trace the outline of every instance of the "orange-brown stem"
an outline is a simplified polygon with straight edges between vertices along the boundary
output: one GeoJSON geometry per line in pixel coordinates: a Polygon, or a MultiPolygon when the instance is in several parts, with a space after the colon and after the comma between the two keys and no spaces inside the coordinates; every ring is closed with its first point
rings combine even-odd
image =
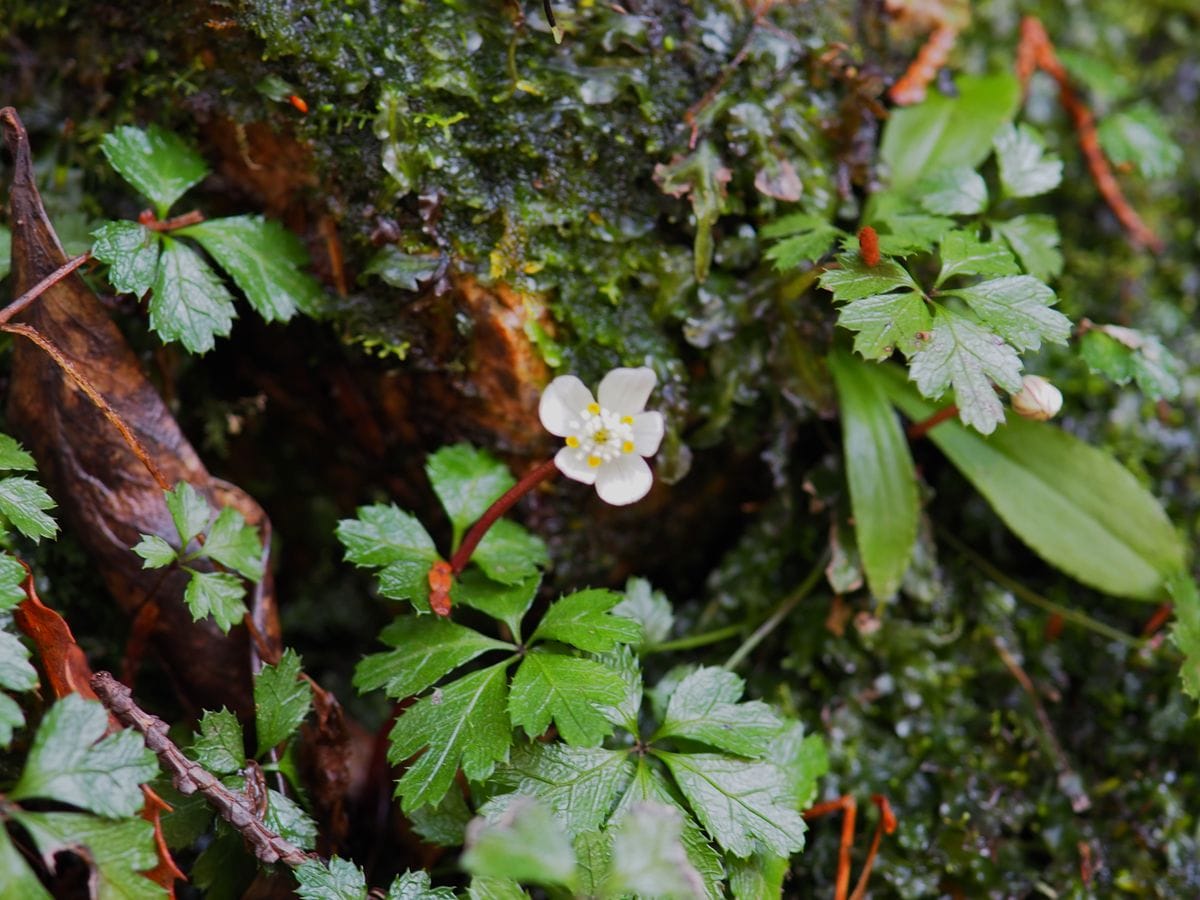
{"type": "Polygon", "coordinates": [[[959,411],[956,405],[952,404],[939,410],[924,420],[911,424],[907,430],[907,435],[910,440],[918,440],[922,438],[933,428],[939,424],[952,418],[957,415],[959,411]]]}
{"type": "Polygon", "coordinates": [[[70,260],[52,272],[0,311],[0,325],[7,322],[26,308],[43,293],[93,258],[90,250],[70,260]]]}
{"type": "Polygon", "coordinates": [[[164,220],[158,220],[151,210],[145,210],[139,215],[138,222],[151,231],[166,232],[205,222],[205,216],[197,209],[184,214],[164,220]]]}
{"type": "Polygon", "coordinates": [[[450,560],[450,568],[455,575],[461,573],[469,561],[471,555],[492,525],[503,515],[523,496],[528,493],[539,484],[557,472],[553,458],[545,461],[527,473],[511,488],[495,501],[466,534],[461,544],[450,560]]]}

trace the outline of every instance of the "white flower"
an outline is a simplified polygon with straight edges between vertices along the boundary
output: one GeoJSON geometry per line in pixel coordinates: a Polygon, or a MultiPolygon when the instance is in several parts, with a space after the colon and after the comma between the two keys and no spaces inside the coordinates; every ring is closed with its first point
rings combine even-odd
{"type": "Polygon", "coordinates": [[[652,484],[652,473],[644,458],[656,454],[664,434],[664,420],[661,413],[642,411],[657,380],[653,369],[641,368],[615,368],[603,378],[598,389],[598,401],[577,377],[569,375],[557,377],[547,387],[540,400],[539,417],[544,427],[554,435],[565,438],[566,446],[559,450],[554,459],[557,468],[568,477],[586,484],[594,484],[601,499],[613,505],[628,505],[646,496],[652,484]]]}
{"type": "Polygon", "coordinates": [[[1062,393],[1048,380],[1036,375],[1027,375],[1023,378],[1022,389],[1011,397],[1011,407],[1021,416],[1038,421],[1045,421],[1051,419],[1060,411],[1063,401],[1062,393]]]}

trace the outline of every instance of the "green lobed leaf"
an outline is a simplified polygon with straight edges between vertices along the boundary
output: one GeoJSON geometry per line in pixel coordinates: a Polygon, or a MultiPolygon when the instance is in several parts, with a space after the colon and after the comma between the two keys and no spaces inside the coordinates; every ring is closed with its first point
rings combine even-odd
{"type": "MultiPolygon", "coordinates": [[[[1055,426],[1010,415],[1005,428],[986,439],[950,420],[930,430],[929,437],[988,501],[1007,526],[1039,556],[1077,580],[1107,594],[1146,600],[1161,599],[1164,579],[1182,568],[1186,552],[1174,527],[1154,497],[1108,452],[1087,444],[1055,426]]],[[[875,376],[906,415],[920,421],[935,410],[902,382],[900,373],[879,371],[875,376]]]]}
{"type": "Polygon", "coordinates": [[[8,470],[31,471],[36,470],[36,463],[31,454],[24,450],[15,439],[5,434],[0,434],[0,469],[8,470]]]}
{"type": "Polygon", "coordinates": [[[149,304],[149,318],[151,327],[165,342],[180,341],[189,352],[202,354],[213,348],[216,337],[230,335],[235,312],[232,297],[212,268],[189,246],[164,235],[161,239],[163,246],[149,304]]]}
{"type": "Polygon", "coordinates": [[[206,529],[213,514],[207,500],[189,483],[180,481],[172,490],[165,492],[165,501],[180,539],[182,547],[186,547],[194,538],[206,529]]]}
{"type": "Polygon", "coordinates": [[[653,740],[670,737],[689,739],[739,756],[754,757],[762,755],[771,739],[783,727],[783,722],[768,705],[760,701],[738,702],[744,689],[744,681],[736,674],[719,667],[701,667],[690,673],[679,683],[670,696],[665,717],[653,740]]]}
{"type": "MultiPolygon", "coordinates": [[[[830,251],[838,237],[843,234],[841,230],[825,222],[817,220],[810,229],[790,234],[770,246],[763,256],[773,262],[776,270],[781,272],[800,267],[803,263],[813,263],[820,259],[830,251]]],[[[772,232],[772,227],[768,226],[762,230],[763,236],[769,238],[775,236],[772,232]]],[[[788,219],[773,224],[777,226],[788,219]]]]}
{"type": "Polygon", "coordinates": [[[843,437],[845,471],[850,493],[856,542],[872,595],[880,599],[890,598],[897,592],[910,563],[916,543],[920,509],[915,470],[907,440],[887,395],[864,370],[866,366],[840,351],[829,356],[829,363],[838,394],[843,437]]]}
{"type": "Polygon", "coordinates": [[[368,900],[368,890],[364,872],[350,861],[339,858],[335,855],[326,863],[315,859],[307,860],[293,871],[297,881],[297,896],[305,900],[368,900]]]}
{"type": "Polygon", "coordinates": [[[1134,166],[1143,177],[1150,179],[1163,179],[1173,177],[1184,158],[1183,150],[1171,136],[1168,124],[1161,114],[1149,102],[1141,102],[1130,108],[1104,117],[1098,128],[1098,137],[1104,153],[1115,166],[1134,166]]]}
{"type": "Polygon", "coordinates": [[[157,864],[153,825],[137,817],[111,821],[77,813],[18,811],[11,816],[29,835],[47,867],[53,870],[55,856],[66,851],[82,856],[90,870],[89,880],[90,890],[101,900],[150,900],[169,896],[167,890],[141,874],[157,864]]]}
{"type": "Polygon", "coordinates": [[[455,580],[450,595],[454,604],[470,606],[506,624],[512,633],[514,641],[520,642],[522,620],[533,601],[541,582],[540,575],[525,580],[512,585],[501,584],[488,579],[476,570],[469,569],[455,580]]]}
{"type": "Polygon", "coordinates": [[[1062,162],[1052,154],[1046,154],[1042,139],[1034,129],[1024,124],[1015,126],[1010,123],[1000,129],[993,142],[998,164],[1002,191],[1005,196],[1014,198],[1031,197],[1045,193],[1058,186],[1062,178],[1062,162]]]}
{"type": "Polygon", "coordinates": [[[495,823],[479,817],[468,826],[466,844],[461,859],[461,866],[472,875],[511,879],[520,882],[551,886],[573,886],[576,879],[576,858],[569,839],[560,824],[543,805],[529,798],[522,798],[512,804],[495,823]]]}
{"type": "Polygon", "coordinates": [[[267,321],[288,321],[298,309],[309,315],[319,314],[324,302],[324,293],[319,283],[302,268],[308,264],[307,254],[299,239],[279,222],[258,216],[236,216],[210,220],[179,230],[176,234],[195,239],[223,270],[229,274],[254,308],[267,321]]]}
{"type": "Polygon", "coordinates": [[[152,779],[158,772],[157,758],[143,744],[141,736],[132,730],[125,730],[103,737],[108,725],[108,715],[101,703],[84,700],[79,694],[71,694],[55,703],[44,717],[35,736],[19,780],[9,795],[13,800],[44,799],[73,805],[110,818],[131,816],[142,807],[144,800],[139,785],[152,779]]]}
{"type": "Polygon", "coordinates": [[[925,176],[915,189],[915,193],[924,209],[930,213],[938,215],[973,215],[983,212],[988,202],[988,190],[982,176],[971,167],[959,166],[951,168],[936,170],[925,176]]]}
{"type": "Polygon", "coordinates": [[[301,660],[295,652],[289,648],[283,651],[278,664],[264,666],[254,679],[254,691],[258,756],[262,755],[291,736],[309,712],[312,702],[312,686],[301,677],[301,660]]]}
{"type": "Polygon", "coordinates": [[[884,259],[874,266],[867,266],[858,254],[845,254],[836,258],[841,267],[828,269],[821,274],[819,281],[821,287],[832,292],[835,302],[850,301],[885,293],[900,288],[919,291],[919,287],[905,269],[893,260],[884,259]]]}
{"type": "Polygon", "coordinates": [[[662,592],[654,590],[649,582],[642,578],[632,577],[626,582],[623,599],[610,611],[613,615],[630,619],[641,625],[641,639],[632,643],[636,646],[654,645],[663,642],[669,637],[674,625],[674,617],[670,602],[662,592]]]}
{"type": "Polygon", "coordinates": [[[1049,280],[1061,274],[1063,266],[1063,258],[1059,249],[1060,237],[1057,224],[1051,215],[1032,214],[1014,217],[1010,219],[990,222],[991,227],[1008,243],[1028,274],[1043,280],[1049,280]]]}
{"type": "Polygon", "coordinates": [[[244,601],[246,590],[243,582],[238,576],[228,573],[191,571],[184,599],[195,622],[210,615],[222,632],[226,633],[243,619],[247,611],[244,601]]]}
{"type": "Polygon", "coordinates": [[[681,820],[680,838],[690,863],[702,879],[703,893],[698,895],[713,900],[726,896],[723,883],[725,871],[722,859],[691,814],[680,805],[680,800],[658,768],[643,758],[639,763],[633,779],[613,815],[614,822],[638,805],[648,803],[671,806],[678,810],[681,820]]]}
{"type": "Polygon", "coordinates": [[[202,157],[180,137],[155,125],[144,129],[128,126],[118,128],[102,138],[101,149],[113,168],[140,193],[154,204],[159,217],[164,218],[176,200],[208,174],[208,169],[202,157]]]}
{"type": "Polygon", "coordinates": [[[1008,247],[998,241],[982,242],[976,234],[963,230],[954,230],[943,235],[939,247],[941,269],[934,287],[939,287],[951,277],[964,275],[1001,276],[1019,274],[1020,269],[1008,247]]]}
{"type": "Polygon", "coordinates": [[[11,268],[11,230],[5,226],[0,225],[0,280],[3,280],[8,274],[11,268]]]}
{"type": "Polygon", "coordinates": [[[956,167],[976,168],[989,155],[993,137],[1003,125],[1011,120],[1020,102],[1020,88],[1012,74],[1005,73],[981,77],[962,76],[956,79],[956,97],[933,92],[920,104],[892,110],[881,141],[880,159],[890,175],[890,191],[904,193],[928,173],[956,167]]]}
{"type": "Polygon", "coordinates": [[[25,536],[35,541],[45,537],[54,537],[59,527],[44,510],[53,509],[56,505],[44,488],[36,482],[23,476],[15,476],[0,479],[0,513],[25,536]]]}
{"type": "Polygon", "coordinates": [[[470,780],[480,781],[490,776],[497,763],[507,759],[512,739],[512,729],[506,712],[508,696],[505,664],[499,664],[469,674],[422,698],[404,712],[392,730],[388,760],[397,765],[423,749],[424,753],[411,763],[395,788],[405,812],[427,804],[437,804],[449,790],[459,765],[470,780]]]}
{"type": "Polygon", "coordinates": [[[445,265],[445,259],[441,254],[429,255],[413,255],[404,252],[394,245],[389,244],[380,248],[367,263],[363,271],[363,275],[376,275],[389,285],[405,290],[414,292],[420,290],[423,283],[432,280],[445,265]]]}
{"type": "Polygon", "coordinates": [[[1171,630],[1171,639],[1184,657],[1180,670],[1183,692],[1196,701],[1200,703],[1200,591],[1190,573],[1182,571],[1168,578],[1167,587],[1174,605],[1175,620],[1171,630]]]}
{"type": "Polygon", "coordinates": [[[109,265],[108,281],[117,292],[129,294],[140,299],[153,285],[159,261],[160,243],[156,234],[137,222],[125,220],[110,222],[92,232],[93,239],[92,255],[109,265]]]}
{"type": "Polygon", "coordinates": [[[420,616],[403,616],[393,621],[380,634],[381,641],[392,646],[394,650],[370,655],[361,660],[355,670],[354,685],[361,692],[382,688],[389,697],[400,700],[421,692],[458,667],[490,650],[517,650],[515,645],[490,638],[476,631],[440,617],[420,616]]]}
{"type": "Polygon", "coordinates": [[[1134,379],[1139,387],[1149,398],[1173,400],[1179,396],[1181,389],[1180,380],[1184,367],[1162,344],[1155,336],[1121,326],[1093,324],[1083,334],[1080,340],[1080,354],[1092,371],[1106,376],[1121,386],[1134,379]]]}
{"type": "Polygon", "coordinates": [[[624,696],[620,702],[606,709],[605,714],[609,721],[633,734],[638,733],[638,720],[644,694],[644,688],[640,663],[637,654],[630,645],[622,644],[617,647],[615,651],[597,655],[597,661],[616,672],[623,682],[624,696]]]}
{"type": "Polygon", "coordinates": [[[805,735],[803,724],[793,722],[773,738],[768,748],[767,757],[779,767],[789,779],[792,792],[797,799],[797,807],[804,810],[813,803],[817,795],[819,780],[829,771],[829,761],[825,742],[819,734],[805,735]]]}
{"type": "Polygon", "coordinates": [[[458,444],[442,448],[428,458],[425,469],[435,493],[446,511],[453,529],[453,544],[456,549],[466,529],[483,515],[494,501],[515,484],[515,480],[505,465],[486,452],[466,444],[458,444]]]}
{"type": "Polygon", "coordinates": [[[777,855],[786,856],[803,849],[806,826],[796,807],[795,799],[783,773],[772,762],[744,760],[716,754],[679,754],[657,751],[657,755],[666,764],[684,796],[708,833],[728,852],[737,857],[747,857],[761,845],[777,855]]]}
{"type": "Polygon", "coordinates": [[[176,549],[169,544],[166,540],[156,535],[141,534],[142,539],[138,544],[131,548],[133,552],[144,560],[143,569],[150,569],[166,567],[174,563],[178,555],[176,549]]]}
{"type": "Polygon", "coordinates": [[[789,861],[787,857],[763,853],[755,853],[745,859],[732,858],[729,862],[729,887],[731,895],[736,900],[776,900],[782,896],[784,880],[789,870],[789,861]]]}
{"type": "Polygon", "coordinates": [[[516,881],[508,879],[485,877],[475,877],[470,881],[467,894],[468,900],[526,900],[529,896],[516,881]]]}
{"type": "Polygon", "coordinates": [[[0,612],[8,611],[26,599],[26,593],[23,585],[28,577],[28,573],[20,561],[8,553],[0,552],[0,612]]]}
{"type": "Polygon", "coordinates": [[[633,805],[614,827],[613,842],[613,866],[609,884],[611,890],[640,896],[670,898],[703,898],[707,895],[703,878],[690,861],[681,839],[682,817],[680,810],[674,805],[646,802],[633,805]]]}
{"type": "Polygon", "coordinates": [[[1058,301],[1055,292],[1038,279],[1027,275],[1015,275],[984,281],[975,285],[946,292],[964,300],[988,327],[1018,349],[1035,350],[1039,348],[1043,339],[1055,343],[1065,343],[1071,332],[1070,319],[1051,307],[1058,301]]]}
{"type": "MultiPolygon", "coordinates": [[[[439,803],[418,808],[406,814],[413,829],[426,843],[447,847],[458,847],[464,842],[466,825],[474,817],[461,791],[449,790],[439,803]]],[[[489,786],[495,783],[489,779],[489,786]]]]}
{"type": "Polygon", "coordinates": [[[250,581],[257,582],[262,578],[264,570],[264,549],[255,528],[247,525],[241,513],[232,507],[222,508],[207,535],[202,553],[209,558],[237,572],[250,581]]]}
{"type": "Polygon", "coordinates": [[[612,609],[624,599],[621,594],[603,589],[588,589],[563,596],[549,607],[530,640],[554,640],[569,644],[590,653],[601,653],[613,650],[620,644],[637,644],[641,638],[641,626],[636,622],[627,618],[610,614],[612,609]]]}
{"type": "Polygon", "coordinates": [[[394,506],[394,504],[359,507],[356,518],[340,521],[335,532],[345,548],[345,559],[361,567],[378,567],[404,560],[411,560],[425,564],[426,571],[438,557],[433,541],[417,519],[394,506]]]}
{"type": "MultiPolygon", "coordinates": [[[[879,234],[879,246],[883,256],[907,256],[916,253],[927,253],[941,238],[944,234],[955,227],[955,221],[951,218],[907,211],[903,206],[897,210],[890,211],[886,215],[877,213],[877,221],[885,230],[879,234]]],[[[890,205],[885,198],[878,206],[886,207],[890,205]]]]}
{"type": "Polygon", "coordinates": [[[5,693],[0,692],[0,749],[6,749],[10,746],[15,730],[21,728],[25,723],[24,713],[19,704],[5,693]]]}
{"type": "Polygon", "coordinates": [[[544,734],[553,719],[563,740],[574,746],[595,746],[614,729],[605,715],[605,708],[620,703],[625,696],[624,683],[617,673],[595,661],[549,652],[539,647],[526,654],[512,681],[508,703],[512,725],[523,727],[531,739],[544,734]]]}
{"type": "Polygon", "coordinates": [[[242,727],[235,713],[223,708],[218,711],[205,711],[200,723],[200,731],[191,747],[195,760],[210,771],[219,775],[228,775],[237,772],[246,764],[246,754],[242,727]]]}
{"type": "Polygon", "coordinates": [[[38,685],[37,672],[29,662],[30,652],[23,642],[15,635],[7,631],[0,630],[0,688],[18,692],[30,691],[38,685]]]}
{"type": "Polygon", "coordinates": [[[430,876],[426,871],[406,872],[395,878],[389,888],[385,900],[454,900],[455,894],[452,889],[444,887],[432,888],[430,876]]]}
{"type": "Polygon", "coordinates": [[[6,892],[11,892],[11,896],[23,900],[54,900],[42,885],[37,875],[26,861],[24,854],[14,845],[5,828],[0,828],[0,871],[3,875],[6,892]]]}
{"type": "Polygon", "coordinates": [[[855,332],[854,350],[865,358],[875,360],[887,359],[897,348],[909,357],[922,346],[921,336],[927,334],[931,327],[932,319],[928,305],[923,295],[913,290],[865,297],[848,302],[839,309],[838,325],[855,332]]]}
{"type": "Polygon", "coordinates": [[[296,801],[273,789],[267,789],[267,805],[262,823],[269,829],[302,849],[310,850],[315,849],[318,831],[316,823],[296,801]]]}
{"type": "Polygon", "coordinates": [[[510,762],[498,768],[489,784],[506,793],[499,794],[482,807],[480,812],[493,820],[518,796],[532,797],[545,805],[571,836],[575,836],[599,830],[609,819],[617,802],[628,786],[635,768],[628,752],[595,747],[575,747],[558,742],[550,743],[532,742],[515,748],[510,762]]]}
{"type": "Polygon", "coordinates": [[[612,867],[612,834],[606,830],[581,834],[575,837],[573,844],[576,860],[577,885],[576,894],[588,897],[606,897],[606,882],[612,867]]]}
{"type": "Polygon", "coordinates": [[[949,387],[953,386],[961,420],[984,434],[991,434],[1004,419],[1004,409],[992,386],[993,381],[1012,394],[1021,389],[1021,363],[1015,351],[994,334],[964,316],[940,307],[935,315],[931,339],[911,357],[910,376],[922,394],[932,399],[940,398],[949,387]]]}
{"type": "Polygon", "coordinates": [[[550,560],[544,543],[540,538],[513,522],[502,518],[491,527],[471,556],[471,560],[491,579],[504,584],[513,585],[523,582],[537,574],[539,569],[545,567],[550,560]]]}

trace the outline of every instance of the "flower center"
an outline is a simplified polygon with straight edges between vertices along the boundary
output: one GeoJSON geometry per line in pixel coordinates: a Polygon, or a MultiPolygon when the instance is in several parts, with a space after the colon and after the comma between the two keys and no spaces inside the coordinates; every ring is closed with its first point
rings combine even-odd
{"type": "Polygon", "coordinates": [[[575,450],[579,459],[594,468],[611,461],[622,455],[634,452],[633,417],[623,416],[592,403],[575,419],[569,423],[570,434],[566,438],[566,445],[575,450]]]}

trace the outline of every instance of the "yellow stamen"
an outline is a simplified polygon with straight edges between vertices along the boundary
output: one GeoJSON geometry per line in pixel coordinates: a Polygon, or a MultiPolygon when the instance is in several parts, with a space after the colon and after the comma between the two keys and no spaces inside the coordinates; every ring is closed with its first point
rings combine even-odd
{"type": "Polygon", "coordinates": [[[608,431],[605,429],[599,429],[593,436],[593,440],[598,444],[603,444],[608,442],[610,436],[608,431]]]}
{"type": "Polygon", "coordinates": [[[587,411],[593,415],[597,415],[601,412],[601,408],[598,403],[594,402],[588,405],[587,411]]]}
{"type": "Polygon", "coordinates": [[[633,425],[633,416],[622,416],[621,421],[622,423],[628,425],[633,425]]]}
{"type": "Polygon", "coordinates": [[[580,443],[578,437],[572,435],[567,437],[565,441],[566,445],[571,448],[578,448],[580,443]]]}
{"type": "Polygon", "coordinates": [[[627,454],[634,452],[634,443],[630,441],[625,441],[622,446],[622,451],[627,454]]]}
{"type": "Polygon", "coordinates": [[[599,467],[601,463],[601,459],[596,456],[589,456],[587,461],[589,466],[593,468],[599,467]]]}

